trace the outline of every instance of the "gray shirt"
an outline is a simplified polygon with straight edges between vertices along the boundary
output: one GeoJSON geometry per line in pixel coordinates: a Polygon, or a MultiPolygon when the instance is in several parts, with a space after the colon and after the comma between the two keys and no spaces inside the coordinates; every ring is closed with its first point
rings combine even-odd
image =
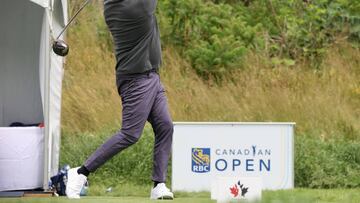
{"type": "Polygon", "coordinates": [[[115,52],[117,61],[116,68],[117,79],[121,78],[127,75],[143,73],[153,69],[159,69],[161,62],[161,53],[160,36],[155,12],[157,4],[157,0],[104,0],[104,12],[105,20],[113,37],[115,45],[115,52]]]}

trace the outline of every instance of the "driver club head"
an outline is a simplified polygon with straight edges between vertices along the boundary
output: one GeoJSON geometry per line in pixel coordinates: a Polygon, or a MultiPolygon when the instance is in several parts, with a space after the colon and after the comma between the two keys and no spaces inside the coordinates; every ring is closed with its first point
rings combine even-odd
{"type": "Polygon", "coordinates": [[[85,0],[85,1],[80,8],[69,21],[61,31],[57,38],[53,41],[52,48],[55,54],[56,53],[58,55],[63,57],[67,55],[69,51],[69,47],[66,43],[65,41],[59,39],[61,35],[65,32],[70,25],[82,10],[88,5],[91,0],[85,0]]]}
{"type": "Polygon", "coordinates": [[[63,57],[67,55],[69,51],[69,47],[66,43],[65,41],[61,40],[58,39],[53,42],[53,46],[52,46],[54,53],[56,53],[58,55],[63,57]]]}

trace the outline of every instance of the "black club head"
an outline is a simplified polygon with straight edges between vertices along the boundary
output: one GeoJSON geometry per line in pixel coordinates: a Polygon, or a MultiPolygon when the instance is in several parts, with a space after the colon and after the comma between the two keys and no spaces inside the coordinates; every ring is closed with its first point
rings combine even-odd
{"type": "Polygon", "coordinates": [[[54,52],[55,53],[60,56],[64,56],[63,57],[67,55],[69,51],[69,47],[66,43],[65,41],[61,40],[55,40],[52,47],[54,52]]]}

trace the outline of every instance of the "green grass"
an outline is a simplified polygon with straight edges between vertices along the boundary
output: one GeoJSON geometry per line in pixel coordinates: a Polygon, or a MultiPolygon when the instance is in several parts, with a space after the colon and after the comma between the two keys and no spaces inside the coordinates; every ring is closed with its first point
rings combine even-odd
{"type": "MultiPolygon", "coordinates": [[[[324,140],[317,136],[303,135],[296,135],[295,140],[295,187],[302,188],[324,189],[347,188],[356,188],[360,187],[360,141],[353,141],[350,139],[334,139],[324,140]]],[[[151,184],[154,135],[150,126],[147,126],[139,142],[114,157],[108,162],[89,177],[90,184],[94,187],[94,184],[105,185],[108,187],[113,187],[126,184],[147,185],[151,184]]],[[[116,128],[109,128],[97,133],[85,133],[71,134],[63,133],[60,158],[60,165],[69,164],[73,167],[82,165],[83,163],[97,148],[116,132],[116,128]]],[[[168,183],[170,185],[171,175],[171,164],[169,164],[168,183]]],[[[94,190],[96,196],[104,195],[98,192],[102,190],[94,190]]]]}
{"type": "MultiPolygon", "coordinates": [[[[90,203],[100,203],[98,202],[105,203],[136,203],[157,202],[163,202],[161,201],[152,201],[147,198],[143,197],[90,197],[86,197],[86,198],[79,200],[69,200],[65,198],[36,198],[32,199],[28,198],[16,199],[3,199],[5,200],[0,199],[0,202],[19,202],[40,203],[45,203],[49,202],[54,203],[65,203],[69,202],[90,203]]],[[[214,202],[216,201],[212,201],[208,198],[179,198],[172,202],[177,203],[184,203],[197,202],[201,203],[210,202],[214,202]]]]}
{"type": "MultiPolygon", "coordinates": [[[[295,190],[273,191],[264,191],[261,203],[338,203],[351,203],[360,202],[360,189],[319,190],[305,189],[293,189],[295,190]]],[[[104,196],[89,196],[85,197],[80,200],[69,200],[63,197],[55,198],[8,198],[0,199],[0,202],[13,203],[17,202],[34,203],[43,203],[47,202],[56,203],[79,202],[84,203],[96,203],[100,202],[109,203],[123,203],[158,202],[162,202],[149,200],[148,195],[145,191],[149,191],[149,188],[145,186],[132,186],[131,189],[140,189],[139,195],[127,195],[128,191],[115,197],[108,195],[115,195],[110,193],[104,196]]],[[[179,203],[200,203],[215,202],[210,199],[210,193],[175,193],[176,199],[170,202],[179,203]]],[[[125,189],[126,187],[124,185],[123,189],[125,189]]]]}

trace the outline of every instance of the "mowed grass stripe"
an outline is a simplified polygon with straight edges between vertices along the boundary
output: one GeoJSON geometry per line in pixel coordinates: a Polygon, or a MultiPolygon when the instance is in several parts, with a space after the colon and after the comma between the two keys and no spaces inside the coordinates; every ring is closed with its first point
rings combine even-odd
{"type": "MultiPolygon", "coordinates": [[[[259,203],[298,203],[344,203],[342,202],[351,203],[355,203],[360,202],[360,189],[333,189],[329,190],[323,189],[293,189],[295,190],[271,191],[264,191],[262,200],[259,203]]],[[[141,203],[162,202],[185,203],[210,203],[216,201],[210,200],[210,193],[175,193],[176,197],[174,201],[157,201],[151,200],[147,197],[139,197],[129,196],[119,197],[97,196],[88,196],[78,200],[70,200],[64,197],[44,198],[0,198],[0,202],[13,203],[21,202],[28,203],[68,203],[72,202],[87,203],[96,203],[100,202],[105,203],[141,203]]]]}

